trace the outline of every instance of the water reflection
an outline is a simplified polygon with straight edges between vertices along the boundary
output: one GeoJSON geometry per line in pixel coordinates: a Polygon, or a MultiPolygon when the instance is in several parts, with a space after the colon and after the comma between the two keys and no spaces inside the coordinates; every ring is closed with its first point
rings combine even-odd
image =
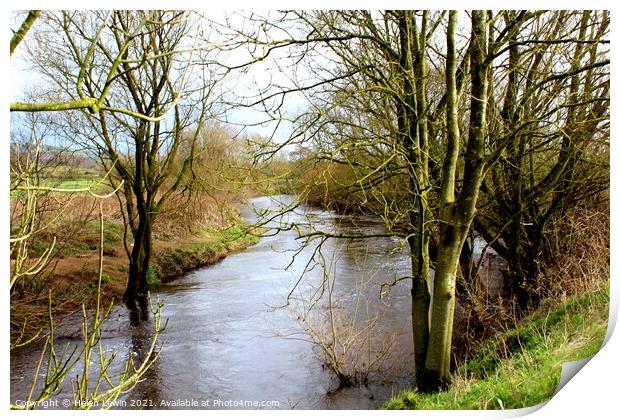
{"type": "MultiPolygon", "coordinates": [[[[160,374],[160,362],[159,355],[160,347],[156,347],[153,353],[149,352],[154,338],[154,329],[153,322],[149,315],[149,310],[139,310],[137,316],[140,318],[138,323],[131,322],[129,328],[131,332],[131,345],[128,352],[127,358],[131,358],[135,366],[139,366],[149,358],[155,358],[147,371],[141,378],[141,382],[133,390],[131,394],[131,400],[136,401],[147,401],[151,400],[153,404],[144,404],[144,408],[155,408],[155,402],[162,400],[162,395],[161,388],[162,382],[160,374]],[[141,384],[148,384],[148,386],[141,386],[141,384]]],[[[131,316],[131,312],[135,312],[135,308],[129,311],[131,316]]]]}

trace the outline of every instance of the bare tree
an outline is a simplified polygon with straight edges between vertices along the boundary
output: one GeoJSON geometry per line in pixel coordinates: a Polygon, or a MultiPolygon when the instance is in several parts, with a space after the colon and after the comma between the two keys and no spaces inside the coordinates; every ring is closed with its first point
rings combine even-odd
{"type": "Polygon", "coordinates": [[[142,12],[116,11],[108,12],[54,12],[42,19],[45,25],[39,33],[39,41],[48,36],[47,28],[62,28],[62,36],[51,36],[47,43],[56,46],[56,54],[49,54],[41,49],[30,49],[39,70],[54,82],[58,93],[66,102],[97,98],[95,107],[70,116],[65,122],[67,136],[80,142],[99,158],[106,171],[111,171],[113,184],[119,189],[119,199],[126,224],[125,247],[129,260],[129,273],[125,301],[132,307],[138,298],[142,302],[148,288],[147,275],[152,247],[152,230],[159,210],[181,186],[186,187],[191,184],[193,159],[197,156],[196,141],[202,126],[209,116],[209,97],[216,78],[203,66],[195,66],[199,49],[188,35],[198,28],[192,13],[153,11],[142,12]],[[180,166],[177,158],[181,147],[185,148],[180,166]]]}
{"type": "MultiPolygon", "coordinates": [[[[577,150],[601,152],[596,143],[606,141],[608,79],[606,72],[609,61],[597,46],[603,44],[607,26],[604,13],[575,12],[570,19],[568,14],[537,11],[466,12],[468,25],[457,25],[457,12],[369,11],[325,11],[317,12],[286,12],[281,19],[264,24],[274,32],[285,32],[289,38],[267,42],[257,59],[262,60],[281,48],[289,48],[289,61],[309,63],[305,78],[292,76],[288,87],[269,85],[247,104],[265,107],[271,115],[282,118],[283,99],[286,95],[303,92],[310,104],[305,115],[292,119],[296,127],[287,144],[302,143],[312,151],[322,173],[315,170],[312,177],[324,191],[323,205],[333,203],[336,196],[364,211],[383,217],[389,235],[399,236],[410,247],[412,262],[412,313],[417,383],[421,389],[434,390],[449,384],[456,280],[465,242],[480,206],[480,229],[491,246],[507,247],[501,236],[506,224],[520,227],[529,220],[507,223],[523,210],[509,212],[496,219],[494,210],[496,193],[501,191],[506,202],[514,195],[510,167],[521,168],[519,179],[540,177],[525,157],[540,150],[539,164],[557,162],[536,191],[545,191],[548,198],[538,202],[569,202],[568,185],[578,185],[573,170],[586,162],[585,156],[577,150]],[[552,122],[571,114],[572,130],[588,127],[578,148],[567,149],[577,138],[563,127],[546,137],[552,122]],[[579,86],[588,87],[578,101],[558,102],[558,93],[582,92],[579,86]],[[534,127],[540,142],[528,138],[526,127],[534,127]],[[566,69],[563,50],[575,51],[566,69]],[[503,174],[503,187],[494,188],[498,172],[503,174]],[[569,22],[586,20],[581,31],[569,22]],[[285,30],[294,15],[292,29],[285,30]],[[557,31],[547,30],[555,22],[557,31]]],[[[343,237],[335,233],[314,231],[303,236],[343,237]]],[[[581,190],[591,193],[607,188],[603,177],[597,188],[581,190]]],[[[530,254],[522,253],[513,259],[526,262],[530,254]]],[[[544,197],[535,193],[529,197],[533,204],[544,197]]],[[[265,38],[253,34],[248,37],[258,43],[265,38]]],[[[519,246],[529,251],[528,241],[519,246]]],[[[519,197],[520,208],[527,204],[519,197]]]]}
{"type": "MultiPolygon", "coordinates": [[[[60,392],[65,379],[79,362],[83,363],[82,373],[76,376],[75,397],[80,403],[79,408],[110,408],[110,403],[134,386],[155,361],[157,354],[155,350],[158,336],[162,329],[159,320],[161,304],[154,311],[155,333],[143,359],[136,366],[131,354],[117,378],[113,378],[110,366],[117,353],[105,355],[102,342],[102,328],[111,308],[106,311],[101,304],[101,288],[103,272],[103,214],[100,206],[99,278],[97,284],[97,300],[91,323],[86,308],[82,305],[83,320],[82,329],[83,342],[80,349],[77,345],[71,350],[68,345],[60,353],[55,349],[54,322],[51,291],[49,295],[49,332],[46,337],[29,394],[24,398],[24,404],[10,406],[19,409],[31,409],[60,392]],[[94,379],[91,374],[93,353],[99,351],[99,371],[94,379]],[[39,374],[42,367],[46,370],[41,374],[42,382],[39,374]]],[[[11,200],[17,215],[11,229],[10,248],[13,257],[10,284],[11,291],[20,278],[37,274],[43,269],[54,247],[54,241],[38,260],[30,261],[31,238],[36,234],[39,212],[38,202],[42,194],[51,191],[76,192],[70,189],[61,189],[40,185],[41,169],[40,162],[44,133],[37,131],[42,127],[32,115],[29,131],[30,135],[26,142],[13,145],[11,170],[11,200]]],[[[77,106],[62,100],[53,102],[21,104],[15,103],[11,105],[11,111],[58,111],[92,106],[83,102],[77,106]]],[[[31,11],[11,40],[10,46],[12,55],[40,14],[40,11],[31,11]]],[[[37,339],[38,333],[29,338],[19,337],[17,341],[11,343],[11,348],[25,345],[37,339]]],[[[80,191],[93,193],[89,187],[80,191]]],[[[90,44],[96,45],[97,37],[90,44]]],[[[78,92],[80,85],[78,77],[78,92]]]]}

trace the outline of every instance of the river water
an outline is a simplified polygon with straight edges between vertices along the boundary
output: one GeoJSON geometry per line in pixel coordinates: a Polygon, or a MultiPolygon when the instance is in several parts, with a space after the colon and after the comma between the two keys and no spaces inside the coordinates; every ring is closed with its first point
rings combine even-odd
{"type": "MultiPolygon", "coordinates": [[[[274,217],[268,226],[296,225],[297,229],[283,230],[261,239],[259,243],[214,265],[197,270],[161,287],[153,298],[164,302],[163,317],[169,321],[159,340],[163,346],[158,358],[140,383],[122,399],[125,408],[165,408],[165,404],[198,404],[198,408],[243,408],[234,401],[254,401],[254,407],[289,409],[374,409],[411,382],[412,358],[410,280],[400,281],[390,288],[380,287],[385,283],[392,283],[411,272],[407,249],[401,249],[398,239],[386,237],[363,239],[328,239],[317,252],[318,240],[305,244],[297,235],[315,229],[337,233],[382,232],[381,221],[366,217],[346,216],[301,206],[281,217],[274,217]],[[342,362],[350,371],[369,372],[366,384],[338,389],[338,381],[325,364],[317,338],[331,348],[334,334],[351,355],[342,362]],[[330,289],[333,317],[329,316],[330,289]]],[[[140,354],[148,344],[152,328],[151,321],[130,326],[127,310],[118,304],[113,310],[105,327],[103,345],[108,351],[116,351],[118,364],[131,355],[140,354]]],[[[11,353],[11,402],[26,398],[39,356],[40,343],[11,353]]],[[[292,196],[258,197],[240,211],[251,222],[262,216],[273,216],[281,204],[292,203],[292,196]]],[[[64,333],[56,341],[58,347],[77,344],[76,334],[64,333]]],[[[63,328],[78,330],[78,321],[68,319],[63,328]]],[[[68,380],[58,398],[72,396],[68,380]]]]}

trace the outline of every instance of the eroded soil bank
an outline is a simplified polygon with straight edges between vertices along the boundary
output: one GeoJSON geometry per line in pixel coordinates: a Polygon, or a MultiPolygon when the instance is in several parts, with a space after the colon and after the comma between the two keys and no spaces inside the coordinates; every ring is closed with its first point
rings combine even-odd
{"type": "MultiPolygon", "coordinates": [[[[46,330],[48,325],[49,308],[48,292],[52,299],[52,309],[55,318],[60,319],[67,315],[80,310],[83,302],[88,308],[93,306],[96,296],[98,278],[99,260],[98,240],[84,234],[85,243],[93,242],[92,246],[85,246],[81,249],[69,249],[58,257],[51,260],[46,270],[22,296],[11,296],[11,334],[14,343],[21,333],[25,338],[41,330],[46,330]]],[[[182,275],[198,268],[216,263],[231,253],[242,250],[259,241],[259,237],[250,233],[248,225],[242,219],[233,219],[225,228],[215,227],[208,229],[202,229],[195,233],[156,239],[154,243],[152,266],[149,272],[149,280],[154,291],[161,283],[172,281],[182,275]]],[[[104,254],[104,265],[102,279],[102,302],[106,307],[114,302],[121,302],[127,281],[128,261],[119,232],[120,227],[114,224],[106,223],[104,254]]]]}

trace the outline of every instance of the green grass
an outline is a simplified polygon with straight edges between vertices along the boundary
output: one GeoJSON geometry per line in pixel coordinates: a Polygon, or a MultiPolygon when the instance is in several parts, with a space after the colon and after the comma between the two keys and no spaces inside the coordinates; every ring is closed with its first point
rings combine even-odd
{"type": "MultiPolygon", "coordinates": [[[[85,188],[90,188],[90,192],[100,195],[105,195],[111,193],[114,189],[99,179],[85,179],[67,179],[63,180],[47,179],[43,179],[39,185],[42,188],[51,188],[57,190],[56,193],[65,194],[88,194],[85,188]]],[[[16,200],[27,192],[17,189],[11,191],[10,194],[11,200],[16,200]]]]}
{"type": "MultiPolygon", "coordinates": [[[[90,188],[91,192],[98,194],[105,194],[110,192],[113,190],[103,178],[103,177],[97,174],[93,175],[86,174],[80,177],[63,177],[59,178],[51,177],[44,177],[41,183],[41,186],[65,190],[79,190],[74,192],[80,194],[86,193],[86,191],[81,191],[87,188],[90,188]]],[[[67,193],[72,193],[72,191],[67,191],[67,193]]]]}
{"type": "Polygon", "coordinates": [[[151,266],[150,265],[147,271],[147,281],[149,289],[152,289],[157,287],[161,285],[161,280],[157,273],[155,268],[151,266]]]}
{"type": "Polygon", "coordinates": [[[169,250],[158,254],[154,263],[155,273],[159,279],[169,279],[188,271],[202,266],[214,263],[227,255],[228,253],[243,249],[258,242],[260,237],[247,231],[248,226],[241,221],[237,221],[231,227],[221,230],[204,230],[197,238],[181,247],[169,250]]]}
{"type": "Polygon", "coordinates": [[[234,251],[240,249],[245,248],[258,242],[260,238],[259,236],[249,232],[249,225],[242,221],[237,221],[231,226],[222,230],[205,230],[202,234],[203,241],[193,244],[194,246],[207,244],[214,248],[218,252],[223,250],[234,251]]]}
{"type": "MultiPolygon", "coordinates": [[[[65,190],[82,190],[90,187],[92,192],[99,193],[111,192],[111,188],[105,178],[105,174],[96,169],[80,168],[63,165],[43,168],[39,169],[38,175],[40,182],[40,186],[65,190]]],[[[12,196],[17,196],[20,191],[11,191],[12,196]]],[[[85,191],[77,191],[77,193],[85,193],[85,191]]],[[[71,191],[66,191],[66,193],[71,193],[71,191]]]]}
{"type": "Polygon", "coordinates": [[[558,385],[561,372],[562,363],[582,359],[595,354],[600,348],[604,339],[607,327],[609,300],[609,290],[607,289],[572,298],[554,308],[542,309],[519,323],[516,327],[485,343],[475,357],[456,371],[452,387],[448,391],[427,395],[410,390],[405,390],[387,402],[383,408],[390,409],[504,409],[529,407],[546,401],[552,397],[558,385]]]}

